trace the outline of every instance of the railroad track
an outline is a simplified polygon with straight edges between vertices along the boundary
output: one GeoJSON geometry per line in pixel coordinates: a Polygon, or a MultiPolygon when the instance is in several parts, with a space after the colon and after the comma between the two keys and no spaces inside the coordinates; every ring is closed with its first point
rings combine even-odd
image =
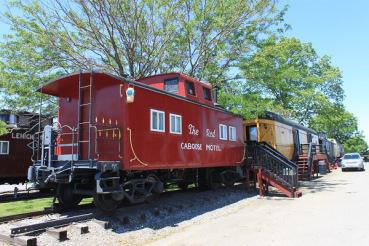
{"type": "Polygon", "coordinates": [[[59,241],[64,241],[68,239],[68,230],[67,226],[73,225],[73,229],[79,230],[81,235],[84,234],[89,233],[89,227],[82,222],[94,220],[105,229],[111,228],[110,222],[97,220],[94,218],[96,217],[95,213],[88,213],[84,214],[62,218],[52,220],[28,225],[15,227],[11,229],[10,235],[2,233],[0,233],[0,241],[14,245],[18,245],[37,246],[37,233],[47,233],[52,237],[59,241]]]}
{"type": "MultiPolygon", "coordinates": [[[[64,213],[69,211],[65,210],[64,210],[56,208],[54,209],[50,208],[46,208],[43,210],[37,211],[7,216],[4,216],[0,217],[0,225],[4,223],[8,223],[13,221],[17,221],[28,218],[45,215],[52,214],[59,214],[64,213]]],[[[79,211],[87,209],[93,209],[94,207],[95,206],[91,203],[87,204],[78,205],[73,211],[79,211]]]]}
{"type": "Polygon", "coordinates": [[[44,198],[53,196],[53,192],[52,191],[48,192],[41,192],[35,189],[30,189],[32,190],[21,190],[14,192],[16,191],[2,192],[0,194],[0,203],[6,202],[19,201],[31,199],[44,198]]]}
{"type": "MultiPolygon", "coordinates": [[[[0,231],[0,241],[15,245],[37,245],[38,238],[41,237],[43,241],[45,237],[52,238],[58,242],[69,239],[69,235],[77,235],[81,236],[90,232],[91,227],[96,233],[96,227],[100,230],[115,228],[116,229],[123,225],[126,229],[130,224],[134,227],[141,226],[140,223],[148,223],[158,220],[162,223],[166,223],[165,221],[177,216],[187,210],[198,210],[196,206],[200,206],[200,211],[204,210],[201,206],[209,206],[209,204],[216,203],[229,194],[229,189],[214,193],[210,191],[200,191],[195,188],[184,191],[178,190],[165,192],[159,196],[159,198],[147,203],[125,206],[120,207],[114,215],[108,215],[100,213],[95,209],[93,209],[93,204],[81,205],[71,213],[65,213],[47,210],[33,213],[11,216],[0,218],[0,221],[8,223],[8,232],[5,233],[0,231]],[[37,218],[39,217],[44,219],[30,219],[20,225],[13,222],[28,218],[37,218]],[[48,215],[53,213],[60,217],[53,219],[43,217],[43,215],[48,215]]],[[[155,224],[159,222],[152,222],[155,224]]]]}

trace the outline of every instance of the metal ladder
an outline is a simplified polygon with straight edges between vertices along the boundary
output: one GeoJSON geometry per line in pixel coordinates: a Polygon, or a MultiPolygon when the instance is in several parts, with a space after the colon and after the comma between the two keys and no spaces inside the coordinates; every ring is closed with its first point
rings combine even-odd
{"type": "Polygon", "coordinates": [[[83,80],[83,74],[84,73],[80,72],[79,81],[79,88],[78,111],[78,115],[77,138],[77,152],[78,160],[82,159],[81,158],[81,144],[86,143],[88,143],[88,160],[92,161],[91,140],[91,130],[92,124],[91,126],[92,118],[92,98],[93,76],[93,71],[91,71],[90,74],[89,83],[88,85],[84,85],[83,80]],[[81,131],[87,124],[88,130],[88,139],[82,139],[81,136],[82,132],[81,131]],[[89,97],[88,95],[88,99],[85,103],[84,98],[84,94],[86,89],[88,89],[89,97]],[[88,119],[83,119],[84,111],[85,113],[86,108],[88,108],[88,119]]]}

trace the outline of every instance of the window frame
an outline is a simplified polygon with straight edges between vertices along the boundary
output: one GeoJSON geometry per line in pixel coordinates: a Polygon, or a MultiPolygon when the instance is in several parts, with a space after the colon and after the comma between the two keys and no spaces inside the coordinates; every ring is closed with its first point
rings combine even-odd
{"type": "Polygon", "coordinates": [[[258,135],[259,135],[257,125],[248,125],[250,126],[246,126],[246,140],[247,142],[251,141],[255,141],[257,142],[259,138],[258,135]],[[251,133],[251,129],[255,129],[255,133],[257,134],[253,135],[257,138],[252,140],[251,137],[252,136],[251,133]]]}
{"type": "Polygon", "coordinates": [[[228,132],[229,138],[227,138],[231,141],[236,141],[237,137],[236,136],[236,127],[232,126],[228,126],[228,132]],[[232,130],[234,130],[234,135],[232,134],[231,133],[232,130]]]}
{"type": "Polygon", "coordinates": [[[10,147],[10,142],[8,141],[0,141],[0,155],[9,155],[10,147]],[[7,153],[3,153],[2,151],[3,145],[5,142],[7,145],[7,153]]]}
{"type": "Polygon", "coordinates": [[[150,131],[159,132],[163,132],[164,134],[165,130],[165,112],[160,110],[152,109],[150,109],[150,131]],[[160,122],[159,117],[157,119],[157,123],[158,129],[154,129],[153,126],[153,113],[157,113],[159,115],[159,114],[163,114],[163,130],[159,129],[159,124],[160,126],[159,122],[160,122]]]}
{"type": "MultiPolygon", "coordinates": [[[[169,116],[169,129],[171,134],[175,134],[180,135],[182,134],[182,127],[183,129],[182,124],[183,126],[182,121],[182,115],[181,115],[170,113],[169,116]],[[172,129],[172,115],[174,118],[174,124],[177,124],[176,123],[176,118],[180,118],[180,132],[173,132],[172,129]]],[[[176,125],[175,125],[175,129],[176,127],[176,125]]]]}
{"type": "Polygon", "coordinates": [[[169,93],[176,94],[178,95],[179,93],[179,88],[180,90],[179,85],[179,78],[177,77],[172,77],[174,78],[170,78],[164,79],[164,91],[169,93]],[[166,83],[167,81],[171,81],[172,80],[176,80],[177,82],[177,91],[175,92],[168,91],[166,88],[166,83]]]}
{"type": "Polygon", "coordinates": [[[221,124],[219,124],[219,139],[222,140],[228,140],[228,129],[227,125],[221,124]],[[223,134],[221,133],[224,133],[225,133],[223,139],[222,136],[223,134]],[[225,129],[225,131],[223,132],[223,129],[225,129]]]}
{"type": "Polygon", "coordinates": [[[207,87],[203,86],[202,89],[203,87],[203,98],[208,101],[212,101],[211,89],[207,87]],[[205,91],[209,92],[208,93],[208,97],[209,95],[208,99],[205,95],[205,91]]]}
{"type": "Polygon", "coordinates": [[[192,96],[196,97],[196,92],[195,83],[191,81],[187,80],[185,80],[185,86],[186,94],[192,96]],[[191,84],[193,87],[193,92],[194,94],[189,93],[188,90],[188,84],[191,84]]]}

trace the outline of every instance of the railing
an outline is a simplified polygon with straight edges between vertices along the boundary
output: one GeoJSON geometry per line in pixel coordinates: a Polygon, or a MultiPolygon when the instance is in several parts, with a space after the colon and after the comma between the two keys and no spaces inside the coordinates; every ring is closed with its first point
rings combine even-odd
{"type": "MultiPolygon", "coordinates": [[[[56,137],[52,144],[49,146],[44,146],[42,141],[43,131],[34,133],[34,138],[32,144],[33,153],[31,158],[33,162],[41,161],[41,165],[45,165],[46,158],[42,158],[45,147],[53,149],[53,155],[55,150],[62,152],[60,153],[70,152],[71,156],[71,160],[72,166],[75,161],[81,160],[80,156],[78,155],[80,146],[78,144],[78,132],[77,128],[71,127],[67,125],[58,125],[57,130],[53,133],[56,137]],[[65,151],[65,147],[69,149],[69,151],[65,151]]],[[[114,142],[116,146],[114,153],[118,158],[122,158],[122,154],[121,139],[122,135],[120,129],[116,127],[111,128],[107,128],[92,126],[89,127],[93,129],[94,137],[87,141],[91,142],[88,147],[94,146],[92,153],[93,159],[90,159],[95,161],[99,159],[100,155],[101,148],[98,146],[110,145],[114,142]],[[108,135],[112,137],[108,139],[104,137],[108,135]]],[[[102,154],[110,154],[108,146],[104,146],[105,150],[102,154]]],[[[48,166],[50,166],[50,162],[49,160],[48,166]]],[[[57,160],[51,160],[52,162],[57,160]]]]}
{"type": "Polygon", "coordinates": [[[276,180],[280,182],[289,188],[293,189],[298,187],[297,165],[291,161],[282,154],[276,150],[268,144],[264,142],[249,142],[246,146],[246,154],[247,158],[246,161],[246,165],[250,168],[256,169],[261,168],[276,180]]]}

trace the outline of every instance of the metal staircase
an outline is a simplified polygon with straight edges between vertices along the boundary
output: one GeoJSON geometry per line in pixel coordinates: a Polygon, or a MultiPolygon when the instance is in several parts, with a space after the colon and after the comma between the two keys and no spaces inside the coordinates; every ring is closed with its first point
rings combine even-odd
{"type": "Polygon", "coordinates": [[[314,157],[316,154],[316,145],[312,143],[308,143],[310,144],[301,144],[300,152],[298,158],[297,162],[298,166],[298,179],[301,180],[311,180],[314,170],[314,165],[313,167],[314,161],[314,157]]]}
{"type": "Polygon", "coordinates": [[[298,185],[298,174],[297,176],[298,169],[297,165],[288,159],[282,154],[268,144],[264,142],[251,142],[246,145],[246,168],[254,170],[257,174],[257,180],[259,184],[259,189],[260,195],[264,195],[264,193],[267,189],[268,185],[272,185],[284,194],[289,197],[297,197],[301,196],[301,193],[297,191],[298,185]]]}

